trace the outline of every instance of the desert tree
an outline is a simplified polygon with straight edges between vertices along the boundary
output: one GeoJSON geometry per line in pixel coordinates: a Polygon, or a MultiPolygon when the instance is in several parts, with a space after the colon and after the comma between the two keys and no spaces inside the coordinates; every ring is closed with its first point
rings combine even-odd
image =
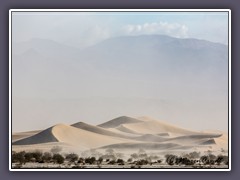
{"type": "Polygon", "coordinates": [[[222,155],[218,155],[215,161],[217,164],[218,165],[219,165],[224,162],[224,157],[222,155]]]}
{"type": "Polygon", "coordinates": [[[52,162],[51,161],[53,157],[51,153],[49,152],[44,152],[43,156],[42,157],[43,162],[47,162],[46,163],[52,162]]]}
{"type": "Polygon", "coordinates": [[[126,161],[129,163],[130,163],[134,160],[131,158],[130,158],[126,161]]]}
{"type": "Polygon", "coordinates": [[[78,163],[83,163],[81,164],[85,163],[85,162],[84,158],[80,157],[78,160],[78,163]]]}
{"type": "Polygon", "coordinates": [[[54,154],[52,160],[53,158],[54,163],[63,164],[64,162],[64,157],[60,154],[54,154]]]}
{"type": "Polygon", "coordinates": [[[141,159],[137,161],[136,164],[137,165],[141,165],[139,166],[144,165],[150,164],[149,163],[149,161],[145,159],[141,159]]]}
{"type": "Polygon", "coordinates": [[[21,151],[21,152],[14,153],[12,156],[12,162],[15,163],[25,164],[25,156],[26,152],[25,151],[21,151]]]}
{"type": "Polygon", "coordinates": [[[89,158],[85,158],[85,163],[90,164],[94,164],[96,162],[96,158],[94,157],[87,157],[89,158]]]}
{"type": "Polygon", "coordinates": [[[37,150],[37,151],[32,152],[32,155],[36,162],[38,162],[38,163],[42,161],[42,159],[43,153],[41,151],[37,150]]]}
{"type": "Polygon", "coordinates": [[[31,162],[35,161],[35,157],[34,159],[33,154],[32,152],[26,152],[24,156],[26,162],[31,162]]]}
{"type": "Polygon", "coordinates": [[[100,164],[103,162],[103,158],[101,157],[99,157],[97,161],[99,165],[100,164]]]}
{"type": "Polygon", "coordinates": [[[71,153],[66,155],[66,160],[68,160],[68,161],[73,163],[79,159],[79,156],[78,155],[74,153],[71,153]]]}
{"type": "Polygon", "coordinates": [[[204,155],[200,157],[200,162],[201,162],[205,165],[206,165],[210,163],[210,159],[209,156],[205,155],[204,155]]]}
{"type": "Polygon", "coordinates": [[[165,154],[166,162],[168,165],[174,165],[176,162],[178,157],[176,155],[168,154],[166,156],[165,154]]]}
{"type": "Polygon", "coordinates": [[[113,159],[109,161],[108,164],[113,165],[116,163],[116,160],[113,159]]]}
{"type": "Polygon", "coordinates": [[[124,165],[124,160],[122,159],[117,159],[116,163],[118,163],[120,165],[124,165]]]}

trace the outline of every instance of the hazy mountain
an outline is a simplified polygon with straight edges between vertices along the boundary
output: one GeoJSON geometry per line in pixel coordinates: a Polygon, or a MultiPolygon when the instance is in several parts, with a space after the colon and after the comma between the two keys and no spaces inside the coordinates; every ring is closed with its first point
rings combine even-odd
{"type": "Polygon", "coordinates": [[[79,50],[76,48],[59,43],[52,40],[44,39],[34,38],[28,41],[17,43],[13,43],[12,49],[13,53],[14,54],[19,55],[23,55],[30,50],[33,50],[37,52],[43,56],[48,57],[54,58],[63,56],[64,57],[73,57],[78,54],[79,50]]]}
{"type": "MultiPolygon", "coordinates": [[[[176,117],[183,121],[202,121],[202,125],[209,126],[207,124],[216,119],[222,122],[227,122],[220,127],[227,127],[228,65],[228,47],[225,45],[197,39],[183,39],[160,35],[142,35],[140,36],[130,36],[111,38],[90,47],[81,50],[52,41],[41,39],[33,39],[24,43],[13,44],[13,57],[12,61],[13,75],[13,96],[18,97],[41,98],[66,98],[87,98],[84,102],[79,100],[77,105],[72,107],[72,111],[81,113],[88,112],[99,112],[94,119],[101,119],[108,118],[105,113],[99,111],[99,109],[106,109],[110,112],[121,112],[122,114],[137,115],[135,107],[141,106],[141,111],[148,110],[148,112],[138,112],[141,114],[148,114],[157,117],[167,117],[172,120],[176,117]],[[136,103],[123,101],[121,99],[132,97],[137,99],[136,103]],[[97,99],[94,102],[94,97],[107,98],[114,98],[114,101],[104,101],[97,99]],[[153,100],[146,103],[140,103],[144,98],[153,100]],[[163,104],[156,103],[154,99],[164,100],[163,104]],[[86,103],[92,105],[90,110],[90,106],[83,105],[86,103]],[[162,108],[167,106],[167,110],[162,108]],[[78,110],[77,107],[83,107],[78,110]]],[[[21,103],[16,102],[15,107],[20,113],[22,107],[29,107],[25,105],[21,103]]],[[[14,121],[22,121],[18,119],[29,119],[26,116],[22,117],[18,115],[14,121]]],[[[51,111],[53,115],[58,113],[58,109],[56,107],[56,112],[51,111]]]]}

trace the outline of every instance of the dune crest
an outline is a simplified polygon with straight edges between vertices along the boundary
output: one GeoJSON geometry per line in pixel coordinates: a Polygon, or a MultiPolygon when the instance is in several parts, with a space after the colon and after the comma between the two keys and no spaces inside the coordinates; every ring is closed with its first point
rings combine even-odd
{"type": "Polygon", "coordinates": [[[129,149],[129,150],[141,148],[151,150],[173,150],[200,149],[204,151],[210,148],[218,150],[223,149],[228,150],[228,138],[227,134],[220,131],[205,131],[199,132],[186,129],[170,124],[166,122],[147,117],[133,118],[125,116],[121,116],[101,124],[97,126],[88,124],[84,122],[78,122],[71,125],[62,124],[58,124],[42,131],[36,131],[13,134],[15,138],[22,134],[22,138],[13,142],[14,147],[27,147],[31,146],[31,148],[36,147],[45,147],[50,144],[58,144],[68,146],[82,150],[93,149],[104,149],[108,148],[121,149],[129,149]],[[28,135],[28,137],[23,138],[23,135],[28,135]]]}
{"type": "Polygon", "coordinates": [[[125,124],[138,123],[143,121],[137,119],[125,116],[121,116],[121,117],[116,118],[106,122],[98,125],[99,126],[105,128],[114,128],[120,125],[125,124]]]}

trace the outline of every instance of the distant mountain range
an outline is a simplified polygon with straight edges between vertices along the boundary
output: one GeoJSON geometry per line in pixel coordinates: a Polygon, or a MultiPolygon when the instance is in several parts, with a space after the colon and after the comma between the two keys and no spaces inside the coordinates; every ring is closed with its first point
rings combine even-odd
{"type": "MultiPolygon", "coordinates": [[[[115,112],[118,110],[126,110],[120,114],[136,113],[137,107],[142,113],[173,120],[173,119],[180,118],[175,121],[185,121],[186,119],[205,124],[210,123],[212,128],[216,119],[222,122],[226,122],[226,126],[221,125],[221,128],[227,126],[228,82],[228,47],[225,45],[197,39],[184,39],[171,37],[163,35],[141,35],[139,36],[127,36],[112,38],[103,41],[90,47],[83,49],[79,49],[49,40],[43,39],[34,39],[24,42],[13,44],[12,55],[12,63],[13,97],[26,98],[33,98],[33,102],[29,102],[27,99],[19,100],[17,98],[13,99],[14,108],[17,113],[14,117],[14,121],[22,122],[23,119],[31,122],[33,117],[38,121],[43,120],[39,117],[32,116],[27,112],[29,107],[34,114],[46,114],[47,108],[51,109],[51,119],[58,119],[64,123],[63,117],[70,117],[67,113],[69,109],[68,104],[63,102],[57,103],[65,106],[60,108],[66,110],[66,116],[64,114],[60,116],[55,102],[42,104],[42,101],[36,102],[36,98],[54,99],[81,99],[77,102],[73,101],[70,112],[78,112],[78,118],[83,112],[98,112],[100,108],[102,111],[115,112]],[[122,101],[127,98],[127,102],[122,101]],[[92,97],[101,97],[95,99],[92,97]]],[[[96,117],[92,117],[88,119],[97,119],[98,114],[96,113],[96,117]]]]}
{"type": "MultiPolygon", "coordinates": [[[[21,84],[32,83],[38,88],[36,82],[45,82],[40,86],[51,86],[53,80],[58,85],[70,85],[78,89],[77,83],[84,83],[87,76],[89,82],[95,83],[96,78],[104,83],[107,83],[118,80],[126,79],[134,81],[140,79],[151,82],[158,81],[162,82],[173,81],[180,77],[180,81],[188,83],[193,80],[197,81],[203,85],[213,84],[217,89],[222,88],[226,89],[228,66],[228,49],[226,45],[211,42],[203,40],[193,39],[182,39],[161,35],[143,35],[139,36],[129,36],[113,38],[109,39],[90,47],[80,50],[76,48],[68,46],[49,40],[39,39],[35,39],[25,42],[13,44],[13,78],[14,82],[21,84]],[[110,76],[115,79],[105,78],[110,76]]],[[[20,84],[17,88],[21,89],[20,84]]]]}

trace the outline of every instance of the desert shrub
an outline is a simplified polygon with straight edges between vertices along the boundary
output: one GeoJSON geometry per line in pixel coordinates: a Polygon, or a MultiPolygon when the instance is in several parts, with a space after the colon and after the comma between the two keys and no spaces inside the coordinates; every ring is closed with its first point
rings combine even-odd
{"type": "Polygon", "coordinates": [[[53,158],[54,163],[62,164],[64,161],[64,157],[60,154],[54,154],[52,160],[53,158]]]}
{"type": "Polygon", "coordinates": [[[130,157],[127,161],[128,163],[129,161],[129,163],[133,161],[132,157],[131,159],[130,157]]]}
{"type": "Polygon", "coordinates": [[[122,159],[117,159],[117,163],[120,165],[124,165],[124,160],[122,159]]]}
{"type": "Polygon", "coordinates": [[[211,160],[215,161],[217,157],[213,154],[210,154],[208,155],[210,159],[211,160]]]}
{"type": "Polygon", "coordinates": [[[96,158],[94,157],[87,157],[89,158],[85,158],[85,163],[92,164],[94,164],[96,162],[96,158]]]}
{"type": "Polygon", "coordinates": [[[229,161],[228,156],[223,156],[224,160],[225,161],[223,161],[225,165],[229,165],[229,161]]]}
{"type": "Polygon", "coordinates": [[[147,160],[143,159],[139,160],[136,162],[136,165],[147,165],[149,162],[147,160]]]}
{"type": "Polygon", "coordinates": [[[200,157],[200,162],[201,162],[206,165],[207,164],[209,164],[210,160],[209,156],[205,155],[204,155],[200,157]]]}
{"type": "Polygon", "coordinates": [[[157,163],[162,163],[162,160],[157,160],[157,163]]]}
{"type": "Polygon", "coordinates": [[[205,165],[214,165],[216,161],[217,157],[216,156],[212,154],[208,154],[208,155],[201,156],[200,158],[200,162],[201,162],[205,165]]]}
{"type": "Polygon", "coordinates": [[[48,162],[46,163],[51,162],[52,158],[53,158],[51,153],[47,152],[45,152],[42,157],[43,162],[48,162]]]}
{"type": "Polygon", "coordinates": [[[32,155],[36,162],[41,162],[42,160],[43,153],[39,151],[34,151],[36,152],[32,152],[32,155]]]}
{"type": "Polygon", "coordinates": [[[69,154],[66,155],[66,160],[68,160],[70,162],[74,162],[78,160],[79,156],[77,154],[73,153],[69,154]]]}
{"type": "Polygon", "coordinates": [[[24,151],[23,151],[16,153],[12,154],[12,162],[15,163],[25,164],[25,156],[26,152],[24,151]]]}
{"type": "Polygon", "coordinates": [[[196,163],[194,162],[196,161],[192,160],[189,159],[185,157],[183,158],[182,159],[182,164],[187,165],[194,165],[196,163]]]}
{"type": "Polygon", "coordinates": [[[62,147],[58,146],[53,146],[55,147],[52,147],[50,151],[54,154],[57,154],[61,152],[62,151],[62,147]]]}
{"type": "Polygon", "coordinates": [[[78,161],[78,163],[84,163],[85,162],[83,158],[81,156],[78,161]]]}
{"type": "Polygon", "coordinates": [[[219,165],[224,162],[224,157],[222,155],[218,155],[215,161],[215,162],[219,165]]]}
{"type": "Polygon", "coordinates": [[[174,165],[176,163],[177,157],[178,156],[174,155],[170,154],[170,156],[168,153],[166,156],[165,154],[166,162],[168,165],[174,165]]]}
{"type": "Polygon", "coordinates": [[[195,152],[191,152],[185,155],[185,157],[189,158],[190,159],[196,159],[200,157],[200,152],[199,152],[193,151],[195,152]]]}
{"type": "Polygon", "coordinates": [[[32,152],[26,152],[24,156],[25,157],[25,161],[28,162],[35,161],[35,157],[34,159],[33,154],[32,152]]]}
{"type": "Polygon", "coordinates": [[[108,162],[108,164],[113,165],[117,162],[114,160],[112,160],[108,162]]]}
{"type": "Polygon", "coordinates": [[[103,158],[101,157],[99,158],[97,159],[99,160],[97,160],[100,165],[103,161],[103,158]]]}
{"type": "Polygon", "coordinates": [[[187,165],[192,165],[196,162],[193,160],[188,159],[190,158],[184,157],[177,157],[175,161],[176,166],[177,165],[182,165],[180,164],[187,165]]]}

